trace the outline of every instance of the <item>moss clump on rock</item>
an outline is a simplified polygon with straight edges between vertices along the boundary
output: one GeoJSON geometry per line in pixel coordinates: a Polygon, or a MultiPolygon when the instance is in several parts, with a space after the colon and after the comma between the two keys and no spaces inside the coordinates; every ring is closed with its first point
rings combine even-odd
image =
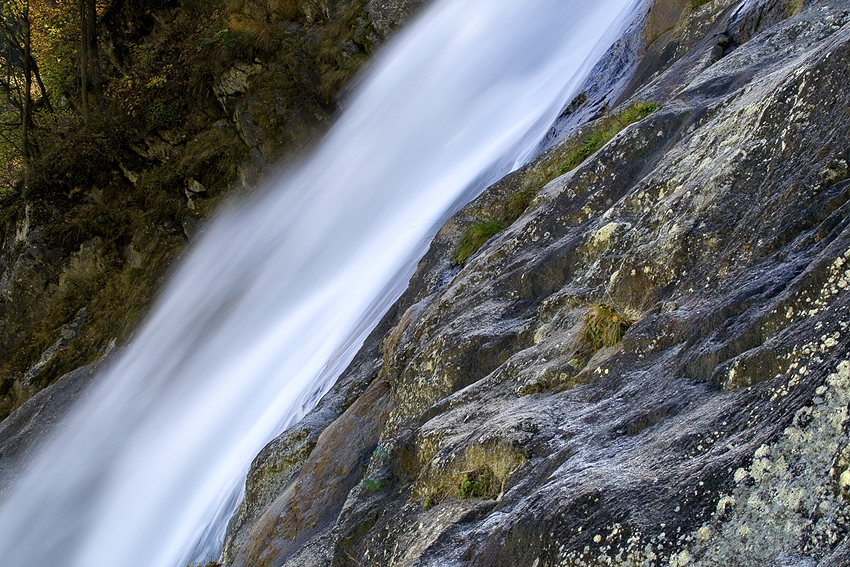
{"type": "Polygon", "coordinates": [[[491,499],[496,498],[500,490],[501,484],[498,479],[490,468],[485,466],[484,468],[464,473],[457,491],[456,496],[459,499],[480,498],[491,499]]]}

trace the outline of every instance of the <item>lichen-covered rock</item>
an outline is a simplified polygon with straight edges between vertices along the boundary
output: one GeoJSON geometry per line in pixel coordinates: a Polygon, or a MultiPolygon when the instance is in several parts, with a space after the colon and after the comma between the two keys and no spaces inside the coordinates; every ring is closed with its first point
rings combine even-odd
{"type": "Polygon", "coordinates": [[[382,38],[388,38],[404,24],[412,18],[429,0],[368,0],[365,6],[371,20],[375,28],[382,38]]]}
{"type": "Polygon", "coordinates": [[[655,39],[624,97],[656,103],[661,109],[625,129],[591,157],[564,175],[558,173],[576,140],[567,139],[487,191],[447,223],[420,264],[408,290],[343,377],[373,386],[322,435],[299,473],[256,524],[235,565],[472,565],[477,566],[844,565],[849,558],[847,500],[850,495],[850,456],[847,415],[850,387],[850,225],[850,99],[842,77],[850,64],[850,2],[714,2],[659,3],[648,32],[655,39]],[[465,227],[483,217],[513,221],[460,266],[453,266],[454,248],[465,227]],[[588,312],[601,313],[626,332],[621,341],[592,341],[588,312]],[[338,450],[337,427],[346,430],[358,450],[329,459],[338,450]],[[522,215],[507,214],[511,197],[529,189],[522,215]],[[336,495],[348,485],[345,501],[330,506],[324,489],[336,495]],[[371,416],[358,414],[366,404],[377,409],[371,416]]]}

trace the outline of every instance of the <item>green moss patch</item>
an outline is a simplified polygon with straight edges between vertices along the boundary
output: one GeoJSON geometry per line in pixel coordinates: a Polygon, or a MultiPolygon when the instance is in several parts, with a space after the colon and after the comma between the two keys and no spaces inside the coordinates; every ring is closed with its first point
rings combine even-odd
{"type": "Polygon", "coordinates": [[[500,491],[501,483],[490,468],[486,466],[481,469],[464,473],[455,496],[459,499],[478,498],[493,499],[497,497],[500,491]]]}

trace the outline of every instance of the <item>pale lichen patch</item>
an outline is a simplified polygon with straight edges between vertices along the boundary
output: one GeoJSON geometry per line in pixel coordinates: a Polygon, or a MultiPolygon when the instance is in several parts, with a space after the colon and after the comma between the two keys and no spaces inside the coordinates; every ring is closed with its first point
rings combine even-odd
{"type": "Polygon", "coordinates": [[[762,445],[755,451],[750,469],[739,469],[733,474],[738,486],[732,495],[723,496],[718,503],[716,525],[717,537],[724,545],[705,545],[698,530],[694,552],[699,559],[695,565],[716,565],[745,559],[750,564],[766,562],[782,550],[812,552],[828,550],[847,529],[844,489],[850,485],[850,472],[841,458],[847,453],[843,430],[847,415],[846,409],[850,399],[850,362],[844,360],[817,391],[812,404],[797,411],[793,423],[775,443],[762,445]],[[744,506],[731,509],[725,504],[734,499],[745,502],[744,506]],[[831,478],[837,477],[838,491],[834,490],[831,478]],[[834,470],[833,461],[843,468],[840,473],[834,470]]]}

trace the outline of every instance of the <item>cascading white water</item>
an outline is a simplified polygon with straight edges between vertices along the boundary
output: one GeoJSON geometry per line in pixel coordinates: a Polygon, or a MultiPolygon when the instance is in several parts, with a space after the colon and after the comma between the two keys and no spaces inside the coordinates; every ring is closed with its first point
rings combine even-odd
{"type": "Polygon", "coordinates": [[[313,155],[252,204],[221,216],[187,258],[138,336],[116,364],[102,376],[8,494],[0,509],[0,562],[7,567],[177,567],[218,553],[223,530],[252,458],[271,437],[308,411],[344,368],[377,320],[399,295],[439,224],[470,195],[470,185],[480,188],[527,160],[551,121],[634,14],[638,0],[440,0],[392,43],[378,60],[348,109],[313,155]]]}

